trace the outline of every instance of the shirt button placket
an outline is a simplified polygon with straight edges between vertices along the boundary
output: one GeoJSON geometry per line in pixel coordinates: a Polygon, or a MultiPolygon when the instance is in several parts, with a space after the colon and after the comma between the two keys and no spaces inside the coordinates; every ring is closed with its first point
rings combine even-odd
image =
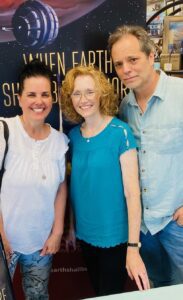
{"type": "Polygon", "coordinates": [[[39,157],[39,153],[38,144],[36,141],[33,147],[33,154],[32,152],[33,158],[33,167],[35,171],[38,170],[39,157]]]}

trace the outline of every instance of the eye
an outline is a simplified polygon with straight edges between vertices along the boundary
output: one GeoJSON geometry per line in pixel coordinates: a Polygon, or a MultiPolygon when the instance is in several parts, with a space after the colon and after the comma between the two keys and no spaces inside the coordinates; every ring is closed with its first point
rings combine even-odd
{"type": "Polygon", "coordinates": [[[74,92],[74,94],[73,92],[71,96],[76,98],[80,98],[81,97],[81,93],[79,92],[74,92]]]}
{"type": "Polygon", "coordinates": [[[91,90],[85,92],[89,95],[93,95],[95,92],[91,90]]]}
{"type": "Polygon", "coordinates": [[[130,62],[133,64],[137,62],[138,60],[138,58],[134,57],[135,58],[130,58],[130,62]]]}
{"type": "Polygon", "coordinates": [[[50,98],[50,93],[46,92],[44,92],[43,94],[42,92],[42,97],[48,98],[49,96],[50,98]]]}
{"type": "Polygon", "coordinates": [[[119,68],[123,66],[123,63],[121,62],[116,62],[115,64],[114,62],[114,67],[117,68],[119,68]]]}
{"type": "Polygon", "coordinates": [[[31,92],[32,93],[28,93],[27,96],[30,97],[35,97],[35,93],[31,92]]]}

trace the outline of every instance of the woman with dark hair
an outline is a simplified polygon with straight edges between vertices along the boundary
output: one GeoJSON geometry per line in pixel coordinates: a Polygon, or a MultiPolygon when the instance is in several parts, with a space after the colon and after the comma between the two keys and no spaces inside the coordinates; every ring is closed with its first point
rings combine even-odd
{"type": "MultiPolygon", "coordinates": [[[[0,232],[2,236],[11,276],[13,277],[17,263],[20,264],[21,271],[23,278],[23,287],[26,299],[48,299],[48,282],[51,269],[52,257],[59,249],[64,225],[64,218],[66,198],[65,167],[65,154],[68,148],[66,136],[52,128],[45,120],[52,108],[52,102],[53,90],[52,83],[53,77],[52,73],[45,64],[37,60],[33,60],[25,66],[20,75],[19,82],[19,104],[22,110],[22,115],[11,118],[2,118],[7,123],[9,130],[9,149],[6,157],[5,166],[5,171],[3,176],[1,194],[0,232]]],[[[3,132],[0,126],[0,137],[3,142],[3,132]]]]}
{"type": "MultiPolygon", "coordinates": [[[[76,237],[80,240],[81,245],[91,281],[97,296],[119,293],[123,291],[126,278],[126,267],[130,277],[136,281],[139,289],[149,289],[149,283],[145,267],[139,254],[139,237],[141,217],[140,192],[138,178],[138,168],[136,146],[134,139],[128,125],[114,116],[118,110],[118,102],[112,87],[103,73],[92,67],[78,66],[67,73],[62,87],[61,98],[62,110],[68,120],[79,124],[70,131],[69,135],[71,147],[71,179],[70,194],[74,216],[76,237]]],[[[73,236],[73,226],[71,226],[69,234],[73,236]]]]}

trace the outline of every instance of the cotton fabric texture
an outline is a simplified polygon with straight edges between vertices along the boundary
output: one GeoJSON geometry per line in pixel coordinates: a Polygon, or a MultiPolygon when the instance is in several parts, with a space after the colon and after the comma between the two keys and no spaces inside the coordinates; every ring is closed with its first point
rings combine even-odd
{"type": "Polygon", "coordinates": [[[182,182],[183,174],[183,98],[182,79],[168,76],[161,71],[159,80],[155,91],[148,102],[146,110],[143,115],[136,101],[133,91],[128,94],[122,102],[121,109],[121,116],[130,126],[133,132],[137,142],[139,159],[141,186],[141,194],[143,206],[143,216],[141,238],[142,245],[141,250],[142,257],[148,271],[148,274],[155,287],[159,287],[183,283],[183,227],[173,220],[173,215],[176,210],[183,205],[183,186],[182,182]]]}
{"type": "Polygon", "coordinates": [[[137,104],[133,90],[123,100],[121,106],[121,118],[128,123],[132,130],[135,137],[138,149],[139,163],[140,165],[141,193],[143,204],[143,219],[142,230],[145,234],[149,230],[153,235],[162,229],[172,220],[174,211],[183,205],[183,186],[182,182],[183,174],[183,96],[182,79],[168,76],[161,70],[159,81],[155,91],[148,102],[146,112],[142,114],[137,104]]]}
{"type": "MultiPolygon", "coordinates": [[[[69,149],[67,145],[68,141],[65,135],[50,127],[50,134],[46,139],[37,141],[31,138],[26,132],[23,127],[19,116],[4,119],[7,123],[10,131],[9,142],[9,148],[5,163],[5,172],[3,177],[1,193],[1,207],[3,218],[5,232],[13,250],[25,254],[29,254],[41,249],[49,235],[53,224],[54,216],[54,202],[59,184],[64,180],[65,172],[65,152],[69,149]]],[[[0,135],[2,141],[2,136],[3,132],[1,130],[0,135]]]]}
{"type": "Polygon", "coordinates": [[[94,246],[105,247],[111,247],[127,241],[128,237],[128,226],[126,201],[124,194],[120,161],[120,155],[127,151],[136,147],[135,141],[128,125],[114,117],[104,130],[95,136],[88,139],[83,137],[79,125],[73,128],[69,134],[71,149],[71,161],[72,167],[70,192],[71,190],[71,199],[76,221],[76,237],[94,246]]]}

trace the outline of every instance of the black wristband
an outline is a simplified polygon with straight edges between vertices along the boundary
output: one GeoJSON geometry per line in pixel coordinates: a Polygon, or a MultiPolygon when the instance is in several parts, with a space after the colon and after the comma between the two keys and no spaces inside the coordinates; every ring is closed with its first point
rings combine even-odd
{"type": "Polygon", "coordinates": [[[133,247],[140,248],[141,247],[141,243],[140,242],[136,243],[132,243],[128,242],[127,245],[129,247],[133,247]]]}

